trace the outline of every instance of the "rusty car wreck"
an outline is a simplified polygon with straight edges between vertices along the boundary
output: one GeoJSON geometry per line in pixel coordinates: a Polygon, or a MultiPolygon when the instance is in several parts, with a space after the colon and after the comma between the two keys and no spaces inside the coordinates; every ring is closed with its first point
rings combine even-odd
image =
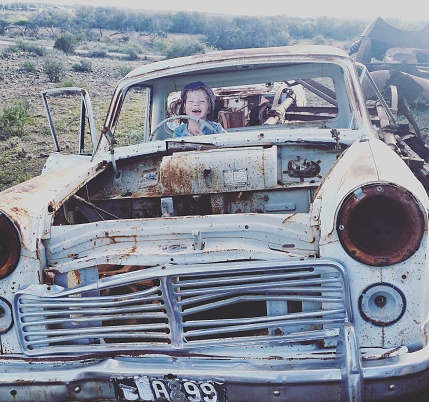
{"type": "Polygon", "coordinates": [[[40,175],[0,193],[0,313],[0,399],[24,401],[102,400],[235,402],[240,401],[362,401],[395,400],[425,389],[429,383],[429,301],[427,164],[404,139],[413,137],[408,124],[401,123],[375,85],[367,69],[338,48],[326,46],[292,46],[276,48],[221,51],[142,65],[118,82],[99,136],[95,127],[90,97],[81,87],[42,92],[55,146],[40,175]],[[216,115],[225,133],[176,138],[171,135],[178,122],[178,94],[187,83],[204,81],[216,93],[216,115]],[[50,104],[63,101],[72,93],[78,93],[81,105],[79,147],[75,154],[63,152],[50,104]]]}
{"type": "Polygon", "coordinates": [[[424,142],[420,128],[413,115],[410,108],[428,110],[429,103],[429,24],[418,30],[406,30],[400,29],[390,24],[379,16],[373,20],[363,31],[351,46],[349,53],[357,62],[365,65],[377,86],[386,98],[391,99],[391,108],[398,110],[401,114],[406,115],[417,136],[424,142]]]}

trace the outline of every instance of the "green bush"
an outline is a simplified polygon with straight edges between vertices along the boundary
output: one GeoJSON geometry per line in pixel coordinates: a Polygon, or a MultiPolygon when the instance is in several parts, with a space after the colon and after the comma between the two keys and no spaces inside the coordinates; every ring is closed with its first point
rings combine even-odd
{"type": "Polygon", "coordinates": [[[9,105],[4,108],[0,116],[0,138],[4,140],[10,137],[15,136],[21,137],[25,135],[25,126],[31,123],[33,119],[31,107],[28,101],[20,99],[14,99],[9,105]]]}
{"type": "Polygon", "coordinates": [[[46,53],[46,48],[32,43],[24,43],[22,49],[24,51],[31,53],[33,53],[38,56],[44,56],[46,53]]]}
{"type": "Polygon", "coordinates": [[[97,39],[98,42],[106,44],[107,43],[111,43],[111,41],[112,41],[110,37],[106,36],[104,36],[97,39]]]}
{"type": "Polygon", "coordinates": [[[33,43],[26,42],[21,40],[17,40],[14,45],[8,46],[8,47],[4,49],[3,54],[7,55],[15,53],[24,52],[32,53],[38,56],[44,56],[46,53],[46,48],[41,46],[39,46],[33,43]]]}
{"type": "Polygon", "coordinates": [[[125,53],[123,46],[113,45],[115,46],[109,46],[107,50],[109,54],[110,53],[116,53],[120,54],[125,53]]]}
{"type": "Polygon", "coordinates": [[[56,86],[57,88],[74,87],[80,87],[84,86],[79,83],[72,78],[68,78],[61,80],[56,86]]]}
{"type": "Polygon", "coordinates": [[[65,75],[65,68],[62,62],[58,60],[50,58],[45,58],[43,66],[44,66],[44,70],[48,77],[51,82],[59,82],[65,75]]]}
{"type": "Polygon", "coordinates": [[[129,72],[133,70],[133,67],[128,65],[123,64],[125,65],[119,65],[118,71],[119,75],[121,78],[126,76],[129,72]]]}
{"type": "Polygon", "coordinates": [[[76,40],[73,36],[68,34],[64,34],[56,39],[53,48],[62,51],[67,54],[73,54],[75,51],[76,40]]]}
{"type": "Polygon", "coordinates": [[[90,51],[87,53],[87,57],[94,58],[105,58],[107,55],[107,51],[103,49],[99,49],[101,50],[94,50],[90,51]]]}
{"type": "Polygon", "coordinates": [[[18,184],[32,178],[31,171],[26,165],[27,159],[18,159],[18,158],[11,163],[10,160],[13,156],[13,152],[9,151],[6,155],[3,151],[0,163],[0,190],[4,190],[14,185],[18,184]],[[7,169],[3,168],[3,165],[7,166],[7,169]]]}
{"type": "Polygon", "coordinates": [[[92,64],[90,60],[81,59],[79,62],[72,65],[72,69],[77,72],[91,72],[92,70],[92,64]]]}
{"type": "Polygon", "coordinates": [[[203,54],[208,50],[207,46],[198,39],[190,37],[185,37],[178,39],[167,39],[161,38],[154,41],[155,48],[167,58],[172,58],[192,55],[197,54],[203,54]]]}
{"type": "Polygon", "coordinates": [[[122,47],[121,52],[125,53],[127,55],[127,59],[130,60],[137,60],[139,59],[139,55],[142,51],[142,48],[136,44],[128,44],[124,47],[122,47]]]}
{"type": "Polygon", "coordinates": [[[12,46],[7,46],[2,52],[3,55],[7,57],[7,56],[12,54],[20,52],[16,45],[10,45],[12,46]]]}
{"type": "Polygon", "coordinates": [[[129,60],[138,60],[139,58],[139,54],[136,49],[132,48],[128,48],[130,49],[126,49],[126,53],[128,61],[129,60]]]}
{"type": "Polygon", "coordinates": [[[24,61],[22,65],[21,70],[28,73],[32,73],[36,72],[37,69],[35,63],[31,61],[24,61]]]}
{"type": "Polygon", "coordinates": [[[315,35],[312,40],[313,44],[318,45],[323,45],[327,44],[328,41],[327,40],[323,35],[319,34],[317,35],[315,35]]]}

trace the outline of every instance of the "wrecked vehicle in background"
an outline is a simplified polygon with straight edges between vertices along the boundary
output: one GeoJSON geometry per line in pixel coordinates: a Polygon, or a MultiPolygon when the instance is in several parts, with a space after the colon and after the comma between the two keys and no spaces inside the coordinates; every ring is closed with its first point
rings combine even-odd
{"type": "Polygon", "coordinates": [[[210,401],[362,401],[393,400],[423,390],[429,384],[428,221],[428,197],[420,177],[427,164],[401,138],[409,134],[406,125],[400,125],[375,86],[373,99],[366,101],[361,83],[374,84],[367,70],[338,48],[321,46],[294,46],[277,48],[223,51],[147,64],[129,73],[116,87],[101,133],[97,136],[89,93],[81,88],[54,89],[42,92],[55,146],[39,176],[0,193],[1,285],[0,399],[63,401],[67,400],[210,401]],[[171,137],[178,120],[177,95],[188,82],[202,81],[217,93],[216,116],[227,132],[196,137],[171,137]],[[63,147],[55,121],[55,103],[67,102],[73,92],[79,95],[80,112],[76,154],[63,147]]]}
{"type": "MultiPolygon", "coordinates": [[[[424,144],[427,140],[421,131],[412,109],[426,111],[429,107],[429,24],[417,31],[403,30],[395,27],[380,17],[377,17],[367,26],[352,45],[349,52],[356,62],[364,64],[370,72],[373,79],[385,98],[389,101],[391,109],[401,115],[405,116],[412,126],[420,144],[424,144]]],[[[419,146],[422,152],[419,156],[428,159],[427,150],[419,146]]]]}
{"type": "Polygon", "coordinates": [[[393,70],[402,71],[417,76],[425,78],[429,78],[429,24],[417,31],[410,31],[397,28],[390,24],[382,18],[378,17],[373,20],[364,30],[350,48],[349,55],[352,55],[357,62],[365,64],[370,71],[383,70],[393,70]]]}
{"type": "MultiPolygon", "coordinates": [[[[368,25],[351,46],[349,53],[356,62],[364,64],[369,71],[372,79],[381,93],[388,103],[391,111],[396,115],[398,121],[404,118],[412,129],[412,134],[400,137],[410,145],[420,158],[429,161],[428,138],[426,130],[427,125],[425,115],[429,107],[429,24],[417,31],[403,30],[393,26],[379,16],[368,25]]],[[[368,84],[364,79],[362,83],[366,99],[376,99],[372,83],[368,84]]],[[[429,188],[429,171],[422,171],[421,180],[428,191],[429,188]]]]}

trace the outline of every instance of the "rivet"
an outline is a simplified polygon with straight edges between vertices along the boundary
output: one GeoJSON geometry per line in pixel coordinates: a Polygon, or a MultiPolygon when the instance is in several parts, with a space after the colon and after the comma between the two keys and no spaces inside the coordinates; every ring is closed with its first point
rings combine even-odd
{"type": "Polygon", "coordinates": [[[280,391],[278,390],[274,390],[273,393],[273,395],[277,397],[280,396],[280,391]]]}
{"type": "Polygon", "coordinates": [[[389,385],[388,389],[390,390],[388,391],[394,391],[396,388],[394,384],[390,384],[392,385],[389,385]]]}
{"type": "Polygon", "coordinates": [[[80,386],[76,386],[75,388],[74,386],[74,392],[76,393],[80,393],[81,391],[81,387],[80,386]]]}

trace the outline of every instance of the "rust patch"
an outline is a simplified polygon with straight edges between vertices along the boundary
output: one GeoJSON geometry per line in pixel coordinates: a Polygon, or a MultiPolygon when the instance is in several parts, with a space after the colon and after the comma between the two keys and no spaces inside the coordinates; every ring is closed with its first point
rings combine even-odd
{"type": "Polygon", "coordinates": [[[172,194],[191,194],[193,189],[192,182],[195,178],[195,167],[197,163],[196,157],[192,158],[188,155],[177,155],[173,158],[168,158],[168,162],[164,160],[161,166],[160,177],[160,182],[164,189],[165,193],[172,194]]]}
{"type": "Polygon", "coordinates": [[[68,286],[71,287],[75,287],[80,285],[81,283],[81,278],[80,271],[76,270],[74,270],[68,273],[68,286]]]}

